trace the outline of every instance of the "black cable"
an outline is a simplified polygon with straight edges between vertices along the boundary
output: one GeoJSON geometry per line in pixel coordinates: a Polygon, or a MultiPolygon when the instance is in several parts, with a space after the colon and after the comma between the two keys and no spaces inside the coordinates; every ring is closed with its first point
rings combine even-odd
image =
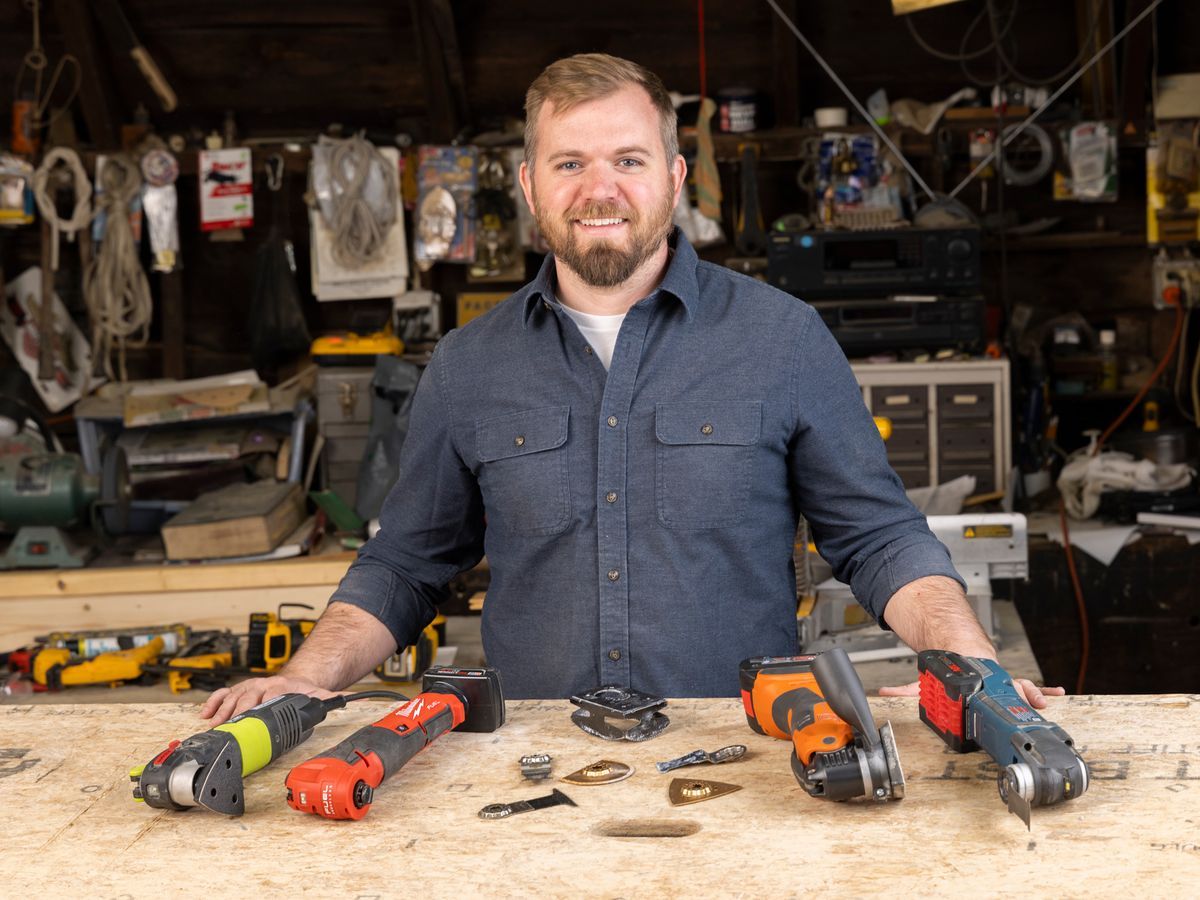
{"type": "Polygon", "coordinates": [[[1086,31],[1086,36],[1077,55],[1068,65],[1052,75],[1041,78],[1032,77],[1017,69],[1013,60],[1006,55],[1000,40],[996,37],[998,16],[995,10],[995,0],[986,0],[989,22],[992,29],[996,51],[1008,73],[1021,83],[1033,85],[1044,85],[1056,82],[1077,68],[1086,59],[1092,45],[1098,39],[1098,28],[1100,11],[1104,5],[1102,2],[1093,2],[1092,13],[1086,31]]]}
{"type": "Polygon", "coordinates": [[[1054,74],[1043,77],[1033,77],[1016,68],[1017,46],[1014,39],[1012,50],[1006,50],[1004,43],[1012,31],[1017,16],[1018,2],[1014,0],[1001,26],[1002,13],[996,0],[986,0],[984,8],[972,19],[963,32],[957,53],[943,51],[931,45],[918,31],[912,15],[905,16],[905,23],[913,40],[927,53],[939,59],[958,63],[965,78],[976,86],[989,87],[997,82],[992,78],[977,76],[968,65],[970,61],[994,52],[1001,63],[999,78],[1001,83],[1008,78],[1030,85],[1047,85],[1064,77],[1081,64],[1099,36],[1097,28],[1103,4],[1098,2],[1093,5],[1086,35],[1075,58],[1066,66],[1054,74]],[[987,44],[970,51],[966,49],[978,27],[986,17],[991,38],[987,44]]]}
{"type": "Polygon", "coordinates": [[[411,698],[399,692],[383,690],[369,690],[346,694],[340,694],[322,701],[327,711],[343,708],[349,702],[371,698],[383,698],[407,702],[411,698]]]}
{"type": "Polygon", "coordinates": [[[348,695],[344,695],[347,702],[372,698],[381,698],[394,699],[407,702],[410,698],[404,694],[396,691],[380,690],[370,690],[352,693],[348,695]]]}
{"type": "MultiPolygon", "coordinates": [[[[951,53],[939,50],[928,43],[920,34],[916,28],[913,14],[904,17],[907,26],[911,36],[918,45],[929,54],[937,58],[954,62],[979,58],[994,49],[992,43],[970,52],[965,52],[964,47],[970,36],[988,12],[986,6],[968,25],[960,42],[959,52],[951,53]]],[[[1015,20],[1017,4],[1015,1],[1007,23],[1001,34],[1007,35],[1015,20]]]]}

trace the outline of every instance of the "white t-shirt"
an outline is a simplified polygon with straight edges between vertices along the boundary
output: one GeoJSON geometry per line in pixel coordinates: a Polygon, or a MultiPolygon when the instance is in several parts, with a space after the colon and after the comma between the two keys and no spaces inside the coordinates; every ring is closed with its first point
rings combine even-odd
{"type": "Polygon", "coordinates": [[[565,304],[561,304],[564,311],[576,324],[585,338],[592,347],[605,368],[609,369],[616,342],[625,314],[611,315],[597,315],[585,313],[571,308],[565,304]]]}

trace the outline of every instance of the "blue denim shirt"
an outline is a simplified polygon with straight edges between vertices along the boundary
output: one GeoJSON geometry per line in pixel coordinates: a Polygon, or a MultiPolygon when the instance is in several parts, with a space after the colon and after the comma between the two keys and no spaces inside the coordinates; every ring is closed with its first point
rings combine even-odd
{"type": "Polygon", "coordinates": [[[549,256],[536,279],[492,310],[442,339],[417,390],[397,483],[382,509],[380,533],[365,545],[332,598],[370,611],[404,647],[432,620],[449,579],[487,556],[492,574],[481,623],[487,662],[499,668],[509,697],[561,697],[613,682],[669,697],[737,695],[739,661],[753,655],[790,655],[798,651],[793,543],[799,514],[806,516],[821,554],[876,619],[896,589],[926,574],[958,578],[947,552],[906,497],[844,355],[812,307],[768,285],[700,260],[685,238],[676,232],[672,260],[659,288],[628,310],[607,372],[554,297],[554,262],[549,256]]]}

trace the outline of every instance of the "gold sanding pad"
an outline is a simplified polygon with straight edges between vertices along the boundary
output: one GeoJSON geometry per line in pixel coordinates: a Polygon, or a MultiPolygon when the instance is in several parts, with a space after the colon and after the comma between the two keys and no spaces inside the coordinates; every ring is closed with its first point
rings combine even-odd
{"type": "Polygon", "coordinates": [[[728,783],[699,779],[676,778],[672,780],[669,786],[669,798],[672,806],[678,806],[701,802],[732,793],[740,790],[742,786],[728,783]]]}
{"type": "Polygon", "coordinates": [[[575,785],[598,785],[618,782],[630,777],[635,772],[632,767],[623,763],[606,760],[600,760],[561,778],[562,782],[575,785]]]}

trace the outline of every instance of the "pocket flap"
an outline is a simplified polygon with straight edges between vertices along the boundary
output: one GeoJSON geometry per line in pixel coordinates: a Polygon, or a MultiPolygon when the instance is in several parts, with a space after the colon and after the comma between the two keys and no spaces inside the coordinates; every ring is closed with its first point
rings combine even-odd
{"type": "Polygon", "coordinates": [[[477,454],[482,462],[488,462],[535,453],[560,447],[566,442],[568,433],[569,405],[525,410],[476,422],[477,454]]]}
{"type": "Polygon", "coordinates": [[[656,405],[656,434],[659,441],[668,445],[695,444],[732,445],[752,445],[757,443],[761,429],[762,401],[690,401],[660,403],[656,405]]]}

